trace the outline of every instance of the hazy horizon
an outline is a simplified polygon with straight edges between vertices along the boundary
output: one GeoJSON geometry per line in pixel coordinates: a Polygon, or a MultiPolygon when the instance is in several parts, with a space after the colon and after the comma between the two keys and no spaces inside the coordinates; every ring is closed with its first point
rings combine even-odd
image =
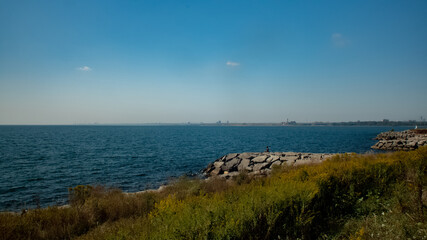
{"type": "MultiPolygon", "coordinates": [[[[97,126],[95,125],[104,126],[169,126],[175,125],[179,126],[184,125],[220,125],[224,126],[229,125],[239,126],[242,124],[249,126],[263,126],[263,125],[267,126],[270,124],[273,126],[278,126],[278,124],[282,126],[293,126],[296,124],[298,124],[294,126],[303,126],[305,124],[326,124],[355,123],[359,122],[362,124],[372,122],[384,122],[384,120],[387,120],[393,123],[400,122],[415,124],[420,123],[422,127],[427,121],[423,117],[423,120],[392,120],[386,119],[380,120],[366,120],[342,121],[338,122],[332,121],[309,121],[301,122],[297,121],[294,123],[290,120],[291,124],[283,124],[287,120],[279,122],[234,122],[218,120],[219,121],[201,122],[196,122],[192,121],[184,122],[157,122],[123,123],[110,123],[104,122],[82,123],[78,123],[50,124],[0,124],[0,126],[97,126]],[[217,122],[220,121],[220,123],[217,122]]],[[[374,126],[382,126],[380,125],[371,125],[374,126]]],[[[371,126],[369,125],[361,125],[364,126],[371,126]]]]}
{"type": "Polygon", "coordinates": [[[420,116],[427,117],[427,11],[427,1],[256,1],[65,1],[7,1],[0,1],[0,125],[103,124],[182,123],[210,123],[218,121],[238,123],[273,123],[286,121],[313,122],[379,121],[386,119],[393,121],[420,120],[420,116]]]}

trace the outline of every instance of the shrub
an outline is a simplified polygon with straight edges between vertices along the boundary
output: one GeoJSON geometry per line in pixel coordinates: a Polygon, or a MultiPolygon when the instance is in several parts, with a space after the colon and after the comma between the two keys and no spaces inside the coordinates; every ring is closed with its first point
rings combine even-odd
{"type": "Polygon", "coordinates": [[[71,188],[68,189],[69,195],[69,200],[70,204],[75,206],[84,204],[87,199],[91,196],[93,191],[93,187],[92,186],[82,185],[78,185],[77,187],[71,188]]]}

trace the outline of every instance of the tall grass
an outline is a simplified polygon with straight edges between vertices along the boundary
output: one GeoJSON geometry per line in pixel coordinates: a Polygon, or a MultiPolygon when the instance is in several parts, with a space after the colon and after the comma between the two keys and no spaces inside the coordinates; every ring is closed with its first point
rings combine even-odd
{"type": "Polygon", "coordinates": [[[30,210],[24,214],[6,213],[0,214],[0,239],[70,239],[85,233],[89,230],[98,226],[105,222],[110,222],[125,218],[144,216],[153,209],[158,199],[157,195],[149,192],[141,194],[123,194],[119,189],[106,189],[102,187],[78,186],[70,190],[70,206],[59,207],[55,206],[44,209],[38,209],[30,210]]]}
{"type": "Polygon", "coordinates": [[[0,214],[0,226],[3,239],[68,239],[78,237],[82,239],[318,239],[391,239],[396,238],[427,239],[426,213],[427,159],[427,146],[412,152],[399,152],[391,154],[380,154],[366,155],[348,154],[338,155],[318,165],[278,168],[269,178],[252,178],[243,172],[232,181],[214,178],[209,181],[185,178],[180,179],[160,192],[149,192],[141,194],[124,194],[117,190],[85,186],[78,186],[70,191],[71,206],[67,208],[54,207],[30,211],[22,216],[10,214],[0,214]]]}

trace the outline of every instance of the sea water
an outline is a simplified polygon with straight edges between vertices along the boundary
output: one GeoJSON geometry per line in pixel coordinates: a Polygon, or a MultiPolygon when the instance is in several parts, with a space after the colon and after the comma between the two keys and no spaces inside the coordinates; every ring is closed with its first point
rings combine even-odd
{"type": "Polygon", "coordinates": [[[288,151],[322,153],[338,153],[347,152],[366,153],[375,142],[374,138],[378,133],[393,129],[404,130],[410,127],[351,127],[297,126],[264,127],[252,126],[241,127],[235,126],[191,126],[0,126],[0,211],[15,211],[25,208],[33,208],[37,206],[63,205],[67,203],[69,187],[89,184],[116,187],[128,192],[134,192],[157,187],[184,174],[197,174],[209,163],[225,154],[237,152],[263,152],[268,145],[271,152],[283,152],[288,151]]]}

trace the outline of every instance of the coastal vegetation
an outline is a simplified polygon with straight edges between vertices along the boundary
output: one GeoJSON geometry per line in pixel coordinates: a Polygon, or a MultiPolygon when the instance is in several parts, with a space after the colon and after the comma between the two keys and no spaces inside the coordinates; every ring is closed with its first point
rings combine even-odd
{"type": "Polygon", "coordinates": [[[414,151],[377,154],[343,154],[337,155],[319,164],[295,166],[275,166],[269,177],[258,177],[242,172],[231,180],[215,177],[206,180],[183,177],[158,191],[149,191],[131,194],[123,193],[119,190],[96,186],[80,186],[70,189],[70,207],[51,207],[43,209],[34,209],[21,214],[13,213],[0,213],[0,239],[409,239],[427,239],[427,193],[427,145],[414,151]]]}

